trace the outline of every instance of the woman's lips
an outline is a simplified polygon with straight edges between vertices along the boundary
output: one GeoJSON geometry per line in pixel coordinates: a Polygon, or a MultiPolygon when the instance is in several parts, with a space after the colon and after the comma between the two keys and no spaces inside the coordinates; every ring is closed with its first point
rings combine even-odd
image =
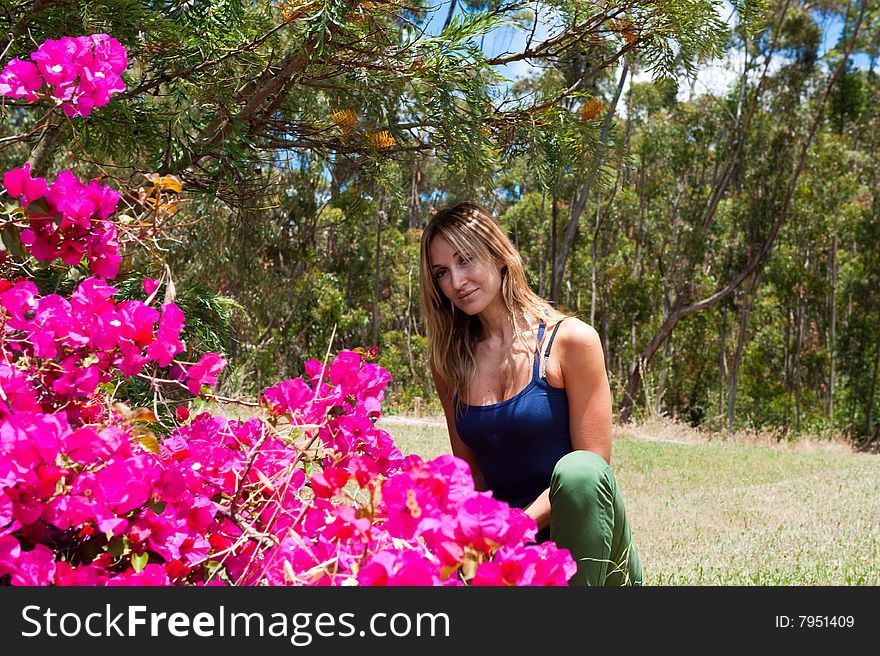
{"type": "Polygon", "coordinates": [[[466,300],[473,295],[473,294],[478,290],[474,289],[464,294],[459,296],[459,300],[462,301],[466,300]]]}

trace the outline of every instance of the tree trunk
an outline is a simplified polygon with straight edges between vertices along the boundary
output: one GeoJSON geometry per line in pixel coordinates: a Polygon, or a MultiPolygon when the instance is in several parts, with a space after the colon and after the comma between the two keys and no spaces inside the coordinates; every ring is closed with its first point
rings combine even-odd
{"type": "Polygon", "coordinates": [[[381,237],[384,215],[384,210],[380,210],[377,214],[376,225],[374,271],[374,279],[373,300],[371,330],[371,346],[378,346],[379,340],[379,310],[380,288],[381,237]]]}
{"type": "Polygon", "coordinates": [[[598,151],[593,161],[586,180],[570,212],[570,217],[565,229],[561,245],[554,265],[551,289],[551,299],[554,303],[558,302],[566,262],[574,243],[580,219],[598,173],[605,160],[611,125],[619,99],[623,89],[629,68],[630,55],[628,53],[622,67],[621,74],[612,103],[608,109],[600,136],[598,151]]]}
{"type": "Polygon", "coordinates": [[[826,411],[826,415],[833,423],[834,413],[834,405],[836,353],[837,307],[837,259],[836,255],[837,247],[839,213],[836,209],[834,217],[834,224],[832,238],[832,244],[830,256],[831,296],[830,303],[830,322],[829,355],[830,359],[828,383],[828,391],[826,411]]]}
{"type": "Polygon", "coordinates": [[[33,177],[45,177],[47,173],[58,143],[61,137],[61,126],[62,118],[53,116],[50,121],[43,130],[39,140],[33,149],[29,157],[28,162],[30,166],[30,175],[33,177]]]}
{"type": "Polygon", "coordinates": [[[727,409],[726,428],[728,433],[732,433],[734,427],[736,400],[738,381],[738,374],[741,364],[746,338],[752,291],[756,285],[753,278],[744,289],[736,346],[732,368],[730,373],[727,409]]]}
{"type": "Polygon", "coordinates": [[[407,351],[408,363],[412,381],[415,382],[416,376],[412,346],[412,328],[414,323],[412,314],[413,304],[413,290],[412,279],[413,269],[410,267],[407,274],[407,304],[405,322],[405,339],[407,351]]]}
{"type": "Polygon", "coordinates": [[[795,337],[795,342],[792,355],[793,359],[793,372],[795,403],[795,434],[800,434],[801,418],[801,365],[800,356],[803,346],[805,313],[802,296],[799,292],[797,296],[795,316],[796,316],[795,337]]]}
{"type": "Polygon", "coordinates": [[[591,256],[591,291],[590,314],[590,325],[595,326],[596,301],[597,293],[597,267],[596,263],[598,258],[598,237],[600,225],[600,215],[601,203],[596,203],[596,214],[593,233],[591,256]]]}
{"type": "Polygon", "coordinates": [[[640,253],[643,237],[646,208],[647,208],[647,199],[645,194],[647,165],[643,150],[639,170],[639,177],[638,188],[639,198],[638,221],[635,238],[636,239],[633,258],[633,276],[639,279],[641,278],[640,253]]]}
{"type": "Polygon", "coordinates": [[[203,167],[207,162],[215,157],[214,147],[231,136],[235,124],[248,125],[262,120],[271,115],[293,90],[299,75],[306,67],[314,53],[322,51],[319,45],[334,41],[338,36],[341,27],[331,22],[326,29],[308,35],[304,42],[275,65],[268,68],[257,78],[249,81],[240,88],[236,94],[242,100],[235,115],[232,111],[218,111],[216,115],[201,131],[192,146],[182,158],[170,167],[163,166],[161,173],[168,169],[181,173],[192,173],[203,167]]]}
{"type": "Polygon", "coordinates": [[[719,422],[724,415],[725,401],[725,379],[727,374],[726,351],[726,315],[723,309],[720,314],[719,349],[719,397],[718,414],[719,422]]]}
{"type": "Polygon", "coordinates": [[[662,411],[663,398],[665,394],[665,388],[669,370],[669,365],[672,348],[671,335],[664,345],[663,350],[663,363],[658,380],[657,388],[654,400],[654,409],[652,415],[660,415],[662,411]]]}
{"type": "Polygon", "coordinates": [[[789,412],[788,393],[793,387],[793,371],[790,345],[791,341],[791,337],[794,331],[794,318],[790,308],[787,308],[786,315],[786,322],[783,340],[783,357],[784,369],[783,373],[784,381],[784,388],[786,392],[786,398],[783,421],[786,432],[789,426],[790,421],[789,412]]]}
{"type": "MultiPolygon", "coordinates": [[[[766,55],[761,76],[745,117],[741,118],[741,106],[737,107],[737,112],[735,128],[732,132],[728,150],[733,147],[733,153],[727,158],[724,170],[716,184],[713,188],[711,197],[703,216],[702,224],[704,231],[713,219],[730,181],[732,174],[740,159],[746,140],[752,119],[762,96],[772,58],[777,46],[780,30],[790,5],[790,0],[786,0],[773,28],[773,39],[766,55]]],[[[840,75],[841,69],[835,73],[835,79],[840,75]]],[[[855,42],[851,42],[850,46],[850,52],[855,42]]],[[[745,74],[743,78],[743,85],[746,79],[745,74]]]]}
{"type": "Polygon", "coordinates": [[[450,25],[456,8],[457,0],[452,0],[450,4],[449,10],[443,26],[443,30],[446,30],[450,25]]]}
{"type": "Polygon", "coordinates": [[[421,207],[420,196],[420,190],[422,177],[421,166],[421,156],[415,155],[410,198],[409,226],[412,230],[421,227],[421,220],[420,211],[421,207]]]}
{"type": "Polygon", "coordinates": [[[880,354],[878,354],[874,364],[870,389],[867,407],[866,417],[865,434],[869,436],[873,434],[872,428],[873,420],[873,412],[874,400],[876,392],[878,376],[878,370],[880,370],[880,354]]]}
{"type": "Polygon", "coordinates": [[[540,259],[538,267],[538,295],[543,298],[546,298],[550,278],[549,271],[552,254],[552,236],[548,235],[548,231],[543,229],[546,217],[546,193],[542,193],[541,198],[541,204],[538,219],[538,224],[542,227],[539,231],[540,241],[540,259]]]}
{"type": "MultiPolygon", "coordinates": [[[[558,246],[557,231],[559,210],[558,209],[558,195],[554,188],[553,193],[551,211],[551,246],[549,258],[551,263],[550,268],[551,289],[552,289],[553,269],[553,263],[557,256],[558,246]]],[[[552,297],[551,299],[555,305],[556,299],[552,297]]]]}

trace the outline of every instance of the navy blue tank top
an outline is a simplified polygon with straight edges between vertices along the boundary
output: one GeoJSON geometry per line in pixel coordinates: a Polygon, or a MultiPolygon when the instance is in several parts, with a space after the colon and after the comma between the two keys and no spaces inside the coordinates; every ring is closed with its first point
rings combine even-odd
{"type": "MultiPolygon", "coordinates": [[[[546,372],[541,372],[540,355],[536,347],[531,380],[525,388],[511,398],[493,404],[473,406],[458,402],[455,415],[457,432],[465,444],[474,450],[481,471],[494,497],[512,506],[521,508],[530,503],[549,486],[552,472],[557,461],[572,450],[569,425],[569,410],[565,389],[550,386],[546,380],[546,372]]],[[[558,323],[551,336],[544,358],[545,369],[557,328],[558,323]]],[[[537,339],[539,345],[544,333],[544,322],[540,321],[537,339]]]]}

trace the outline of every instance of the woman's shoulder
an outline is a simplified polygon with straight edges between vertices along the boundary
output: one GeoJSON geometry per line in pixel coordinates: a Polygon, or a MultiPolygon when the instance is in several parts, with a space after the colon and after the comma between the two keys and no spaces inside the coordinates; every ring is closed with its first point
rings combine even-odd
{"type": "Polygon", "coordinates": [[[591,343],[598,343],[600,340],[598,333],[592,326],[575,316],[568,316],[563,318],[558,322],[559,326],[556,340],[561,343],[566,344],[573,344],[588,345],[591,343]]]}
{"type": "Polygon", "coordinates": [[[568,389],[578,391],[581,385],[589,385],[605,376],[605,361],[600,338],[597,331],[589,324],[575,317],[568,317],[561,322],[556,341],[560,344],[558,358],[560,377],[564,387],[568,389]]]}
{"type": "Polygon", "coordinates": [[[565,318],[560,322],[555,342],[559,346],[562,356],[574,353],[595,352],[601,354],[602,348],[600,336],[596,330],[589,324],[574,316],[570,316],[565,318]]]}

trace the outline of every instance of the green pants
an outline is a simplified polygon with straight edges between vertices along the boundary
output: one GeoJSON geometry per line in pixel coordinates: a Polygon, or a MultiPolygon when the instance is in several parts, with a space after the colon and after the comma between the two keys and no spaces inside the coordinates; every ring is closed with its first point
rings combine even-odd
{"type": "Polygon", "coordinates": [[[637,548],[633,543],[623,501],[612,469],[600,455],[589,451],[575,451],[566,455],[557,462],[551,478],[550,491],[551,516],[550,537],[559,547],[568,549],[578,566],[577,572],[570,581],[570,585],[610,586],[627,585],[641,585],[643,581],[642,567],[637,548]]]}

